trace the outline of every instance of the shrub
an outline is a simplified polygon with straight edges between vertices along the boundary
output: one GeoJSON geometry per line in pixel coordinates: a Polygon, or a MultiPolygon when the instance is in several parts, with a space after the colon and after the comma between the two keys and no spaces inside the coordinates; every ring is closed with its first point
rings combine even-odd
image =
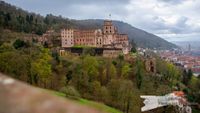
{"type": "Polygon", "coordinates": [[[66,87],[62,87],[60,90],[60,92],[64,93],[65,95],[66,93],[66,97],[73,99],[79,99],[80,95],[78,91],[73,87],[72,86],[68,86],[66,87]]]}
{"type": "Polygon", "coordinates": [[[23,40],[17,39],[13,44],[14,48],[17,49],[23,47],[27,46],[26,45],[26,44],[23,40]]]}

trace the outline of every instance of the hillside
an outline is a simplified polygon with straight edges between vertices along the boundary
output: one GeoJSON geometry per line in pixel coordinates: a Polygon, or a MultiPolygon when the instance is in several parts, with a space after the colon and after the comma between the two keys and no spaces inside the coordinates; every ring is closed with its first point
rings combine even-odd
{"type": "MultiPolygon", "coordinates": [[[[91,20],[93,19],[85,20],[74,20],[66,18],[55,16],[50,14],[45,17],[42,16],[38,14],[32,13],[29,12],[11,5],[2,1],[0,3],[0,28],[6,29],[10,29],[18,32],[33,33],[40,35],[44,33],[47,29],[52,28],[56,30],[58,32],[63,28],[85,28],[89,29],[96,28],[102,28],[103,22],[103,20],[91,20]]],[[[119,32],[123,33],[128,34],[130,40],[132,40],[133,39],[136,43],[138,47],[148,48],[167,49],[172,49],[177,47],[176,45],[172,44],[161,38],[152,34],[136,28],[132,26],[129,24],[119,21],[114,21],[114,24],[118,27],[119,31],[119,32]]]]}

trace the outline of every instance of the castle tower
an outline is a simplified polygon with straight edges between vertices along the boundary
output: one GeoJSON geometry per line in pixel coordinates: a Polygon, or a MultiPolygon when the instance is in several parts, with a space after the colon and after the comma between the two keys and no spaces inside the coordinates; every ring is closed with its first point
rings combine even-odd
{"type": "Polygon", "coordinates": [[[114,43],[117,31],[116,27],[112,24],[112,20],[105,20],[104,22],[103,31],[103,35],[104,45],[112,45],[110,44],[114,43]]]}
{"type": "Polygon", "coordinates": [[[114,34],[116,29],[113,25],[111,20],[105,20],[104,22],[103,33],[106,34],[114,34]]]}

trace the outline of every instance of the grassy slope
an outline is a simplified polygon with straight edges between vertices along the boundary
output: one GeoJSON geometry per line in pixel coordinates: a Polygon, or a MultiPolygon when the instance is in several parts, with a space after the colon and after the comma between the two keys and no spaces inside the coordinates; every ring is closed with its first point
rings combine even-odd
{"type": "MultiPolygon", "coordinates": [[[[88,100],[81,98],[78,100],[72,100],[75,102],[79,104],[84,105],[95,108],[106,113],[122,113],[122,112],[114,108],[108,106],[102,103],[100,103],[93,101],[88,100]]],[[[60,92],[50,90],[46,90],[49,92],[53,94],[61,97],[65,97],[65,94],[60,92]]]]}

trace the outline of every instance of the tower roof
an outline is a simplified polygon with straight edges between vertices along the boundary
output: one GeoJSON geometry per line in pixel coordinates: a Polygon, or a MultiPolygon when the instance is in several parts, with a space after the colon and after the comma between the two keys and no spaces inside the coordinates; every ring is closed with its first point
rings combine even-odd
{"type": "Polygon", "coordinates": [[[112,20],[104,20],[104,25],[108,26],[112,26],[112,20]]]}

